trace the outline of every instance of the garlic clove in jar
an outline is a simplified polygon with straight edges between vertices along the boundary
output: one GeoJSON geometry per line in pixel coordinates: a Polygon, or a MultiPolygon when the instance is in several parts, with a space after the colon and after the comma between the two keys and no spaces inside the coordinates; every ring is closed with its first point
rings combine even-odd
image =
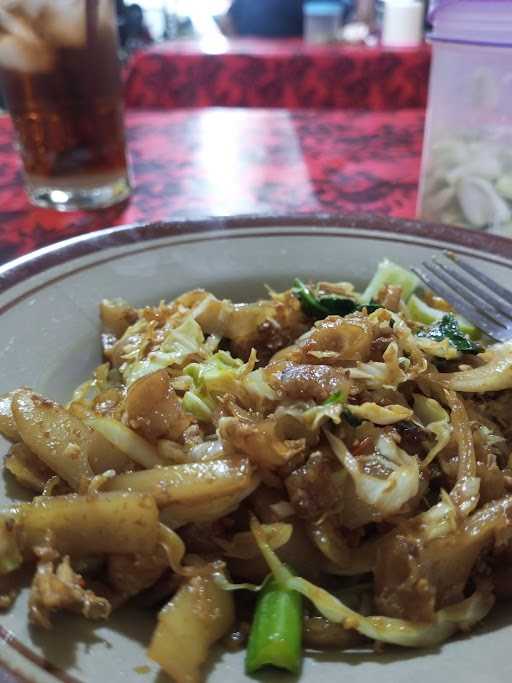
{"type": "Polygon", "coordinates": [[[464,177],[471,176],[476,176],[490,180],[494,180],[499,177],[502,172],[501,164],[496,157],[487,155],[482,155],[467,163],[456,167],[446,173],[446,181],[450,184],[454,184],[464,177]]]}
{"type": "Polygon", "coordinates": [[[507,174],[500,177],[495,186],[497,191],[500,195],[506,199],[512,200],[512,174],[507,174]]]}
{"type": "Polygon", "coordinates": [[[453,187],[445,187],[437,192],[429,195],[427,199],[424,201],[423,208],[424,211],[427,216],[436,216],[447,207],[455,196],[455,191],[453,187]]]}
{"type": "Polygon", "coordinates": [[[511,213],[507,204],[498,194],[491,183],[486,179],[475,177],[463,177],[457,184],[456,195],[463,213],[467,221],[475,228],[482,228],[488,225],[496,225],[507,222],[511,219],[511,213]]]}
{"type": "Polygon", "coordinates": [[[449,206],[446,210],[442,212],[438,218],[440,222],[448,224],[465,226],[465,219],[461,211],[457,207],[449,206]]]}
{"type": "Polygon", "coordinates": [[[494,225],[489,228],[488,232],[492,234],[509,238],[512,237],[512,222],[509,222],[497,225],[494,225]]]}
{"type": "Polygon", "coordinates": [[[464,164],[471,160],[471,156],[468,149],[468,145],[461,140],[451,139],[446,139],[434,145],[432,149],[432,157],[435,158],[437,167],[447,170],[452,167],[464,164]]]}

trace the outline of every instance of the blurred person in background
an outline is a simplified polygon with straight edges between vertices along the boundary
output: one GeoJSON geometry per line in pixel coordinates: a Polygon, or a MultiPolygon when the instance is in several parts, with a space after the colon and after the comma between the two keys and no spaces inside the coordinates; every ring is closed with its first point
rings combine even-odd
{"type": "Polygon", "coordinates": [[[144,22],[144,16],[142,8],[137,4],[129,4],[126,10],[126,23],[128,38],[139,41],[144,44],[148,44],[152,42],[152,38],[148,29],[144,22]]]}
{"type": "Polygon", "coordinates": [[[120,46],[124,47],[126,40],[125,31],[126,33],[126,5],[124,0],[116,0],[116,9],[119,38],[120,46]]]}
{"type": "MultiPolygon", "coordinates": [[[[303,0],[233,0],[227,15],[217,18],[223,32],[227,35],[269,37],[299,37],[303,35],[303,0]]],[[[368,6],[373,7],[374,0],[337,0],[341,11],[341,17],[343,22],[357,15],[359,20],[364,19],[371,10],[368,6]]]]}
{"type": "Polygon", "coordinates": [[[355,21],[364,23],[371,27],[374,27],[376,19],[376,4],[375,0],[356,0],[355,5],[353,19],[355,21]]]}
{"type": "Polygon", "coordinates": [[[116,0],[116,8],[119,40],[124,58],[130,53],[153,42],[151,35],[144,22],[144,16],[142,8],[137,4],[126,5],[125,0],[116,0]]]}
{"type": "Polygon", "coordinates": [[[302,0],[233,0],[230,8],[220,23],[223,32],[229,35],[268,37],[272,38],[285,37],[295,37],[302,36],[303,26],[302,0]]]}

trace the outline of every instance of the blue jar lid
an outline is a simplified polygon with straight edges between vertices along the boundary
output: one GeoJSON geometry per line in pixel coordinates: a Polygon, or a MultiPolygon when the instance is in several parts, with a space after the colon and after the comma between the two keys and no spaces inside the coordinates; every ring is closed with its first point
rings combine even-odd
{"type": "Polygon", "coordinates": [[[316,2],[312,1],[304,3],[303,8],[304,14],[310,16],[332,16],[340,13],[340,3],[336,1],[329,2],[325,0],[321,2],[316,2]]]}

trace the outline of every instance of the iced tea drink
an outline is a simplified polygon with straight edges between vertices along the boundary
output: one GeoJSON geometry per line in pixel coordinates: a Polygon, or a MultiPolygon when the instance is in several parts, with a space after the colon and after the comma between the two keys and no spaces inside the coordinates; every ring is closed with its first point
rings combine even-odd
{"type": "Polygon", "coordinates": [[[15,128],[25,172],[28,194],[35,204],[60,209],[90,209],[108,206],[125,199],[130,192],[125,151],[120,71],[117,49],[117,32],[114,0],[0,0],[0,81],[15,128]]]}

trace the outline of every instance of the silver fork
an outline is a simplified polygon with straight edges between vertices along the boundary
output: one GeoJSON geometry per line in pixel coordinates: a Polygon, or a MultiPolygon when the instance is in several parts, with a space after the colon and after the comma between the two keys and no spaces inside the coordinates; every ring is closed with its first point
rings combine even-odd
{"type": "Polygon", "coordinates": [[[452,305],[457,312],[461,314],[492,338],[501,342],[512,341],[512,291],[502,286],[474,267],[451,252],[446,251],[442,253],[449,262],[442,260],[438,257],[433,257],[431,262],[424,261],[421,267],[412,269],[428,287],[452,305]]]}

